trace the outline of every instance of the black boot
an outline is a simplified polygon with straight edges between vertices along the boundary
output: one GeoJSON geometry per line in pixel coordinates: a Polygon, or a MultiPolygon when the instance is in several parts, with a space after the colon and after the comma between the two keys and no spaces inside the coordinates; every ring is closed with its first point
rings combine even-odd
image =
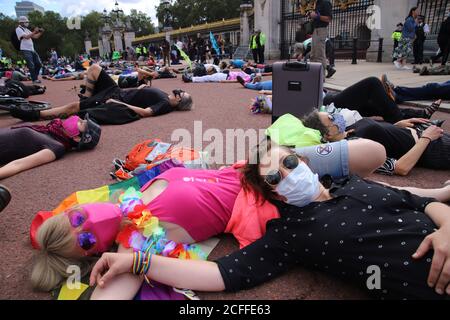
{"type": "Polygon", "coordinates": [[[19,107],[21,106],[13,106],[10,111],[10,114],[14,117],[20,119],[24,121],[36,121],[40,120],[40,111],[38,110],[24,110],[19,107]]]}
{"type": "Polygon", "coordinates": [[[4,210],[7,206],[9,203],[11,199],[11,195],[8,189],[5,187],[1,185],[0,186],[0,212],[4,210]]]}

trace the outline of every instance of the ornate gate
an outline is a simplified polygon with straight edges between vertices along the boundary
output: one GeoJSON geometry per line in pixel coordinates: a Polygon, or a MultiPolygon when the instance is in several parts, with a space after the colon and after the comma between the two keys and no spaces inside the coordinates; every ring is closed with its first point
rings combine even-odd
{"type": "MultiPolygon", "coordinates": [[[[341,50],[347,50],[351,48],[353,38],[359,38],[359,49],[366,51],[370,44],[371,33],[366,24],[369,15],[367,11],[368,7],[374,4],[374,0],[333,0],[333,19],[329,27],[329,37],[335,39],[335,48],[337,51],[341,50]]],[[[281,55],[283,59],[288,58],[290,54],[290,49],[295,42],[295,34],[301,24],[308,21],[307,12],[314,8],[314,0],[280,0],[281,4],[281,55]]]]}
{"type": "Polygon", "coordinates": [[[418,6],[420,9],[421,13],[425,18],[425,22],[429,24],[431,30],[431,34],[438,34],[441,24],[446,18],[447,15],[450,11],[450,0],[418,0],[418,6]]]}

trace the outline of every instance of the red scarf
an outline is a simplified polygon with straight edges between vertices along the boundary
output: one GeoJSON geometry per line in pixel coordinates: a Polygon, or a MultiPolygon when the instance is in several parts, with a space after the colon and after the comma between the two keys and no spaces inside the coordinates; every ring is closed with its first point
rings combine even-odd
{"type": "Polygon", "coordinates": [[[41,133],[48,134],[64,145],[65,149],[69,151],[73,149],[76,145],[76,142],[71,138],[67,136],[63,127],[63,121],[60,119],[56,119],[45,125],[25,125],[12,127],[12,129],[23,128],[30,128],[36,131],[41,133]]]}

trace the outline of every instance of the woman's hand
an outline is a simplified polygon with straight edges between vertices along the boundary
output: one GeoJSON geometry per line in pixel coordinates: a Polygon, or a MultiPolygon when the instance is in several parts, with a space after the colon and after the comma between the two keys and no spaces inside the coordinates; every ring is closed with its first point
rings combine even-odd
{"type": "Polygon", "coordinates": [[[431,126],[425,130],[422,135],[422,137],[430,139],[432,141],[434,141],[444,136],[444,131],[443,129],[436,126],[431,126]]]}
{"type": "Polygon", "coordinates": [[[132,253],[104,253],[101,258],[95,265],[91,273],[90,278],[90,285],[94,287],[95,283],[101,287],[105,287],[108,281],[119,275],[126,273],[131,273],[132,269],[133,261],[133,257],[134,257],[132,253]]]}
{"type": "Polygon", "coordinates": [[[414,259],[421,259],[429,250],[434,249],[434,254],[428,280],[428,285],[431,287],[435,287],[438,294],[444,294],[445,292],[450,296],[450,284],[449,286],[450,278],[450,222],[444,225],[437,231],[426,237],[419,247],[417,251],[413,256],[414,259]]]}
{"type": "Polygon", "coordinates": [[[412,119],[408,119],[400,121],[395,124],[395,126],[402,128],[412,128],[416,125],[414,124],[426,124],[430,122],[429,120],[421,118],[410,118],[412,119]]]}

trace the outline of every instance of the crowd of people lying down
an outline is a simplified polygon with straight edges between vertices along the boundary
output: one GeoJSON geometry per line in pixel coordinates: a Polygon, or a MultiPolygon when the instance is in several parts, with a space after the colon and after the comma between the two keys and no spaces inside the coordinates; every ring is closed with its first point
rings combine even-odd
{"type": "MultiPolygon", "coordinates": [[[[130,190],[119,201],[77,204],[39,222],[32,239],[38,250],[31,277],[32,286],[38,290],[49,291],[61,286],[68,275],[66,270],[69,265],[79,265],[94,287],[91,299],[133,299],[145,283],[153,281],[176,288],[187,288],[200,291],[238,291],[254,287],[275,278],[296,265],[302,265],[329,273],[366,288],[366,268],[372,265],[381,266],[383,289],[367,292],[381,299],[446,299],[450,293],[450,209],[445,203],[450,202],[450,180],[437,190],[392,186],[367,178],[373,173],[407,175],[416,166],[449,172],[450,166],[450,135],[441,128],[443,122],[433,118],[442,101],[450,98],[450,82],[429,84],[420,88],[395,87],[385,76],[367,78],[338,93],[324,92],[324,106],[301,119],[288,114],[282,117],[267,130],[267,138],[255,147],[248,159],[218,170],[193,169],[181,166],[157,170],[158,174],[137,190],[130,190]],[[223,233],[231,233],[240,244],[240,250],[215,261],[187,259],[173,253],[176,247],[188,255],[191,246],[223,233]],[[407,109],[398,107],[404,100],[436,100],[427,109],[407,109]],[[148,225],[156,219],[158,227],[148,225]]],[[[14,108],[10,115],[28,122],[0,130],[0,180],[61,158],[68,151],[93,150],[101,141],[101,124],[121,125],[144,118],[168,114],[173,111],[190,111],[194,104],[190,93],[175,88],[170,94],[158,89],[152,81],[162,77],[176,77],[177,72],[169,68],[150,69],[138,68],[126,75],[118,75],[94,63],[84,74],[85,85],[79,100],[60,107],[39,111],[14,108]],[[28,123],[39,120],[51,120],[46,126],[28,123]]],[[[261,90],[268,94],[266,102],[271,102],[271,81],[262,81],[271,71],[271,66],[254,65],[241,61],[212,65],[205,65],[182,73],[183,82],[238,82],[248,89],[261,90]],[[207,73],[195,77],[194,72],[207,73]]],[[[5,209],[11,196],[5,187],[0,187],[0,209],[5,209]]]]}

